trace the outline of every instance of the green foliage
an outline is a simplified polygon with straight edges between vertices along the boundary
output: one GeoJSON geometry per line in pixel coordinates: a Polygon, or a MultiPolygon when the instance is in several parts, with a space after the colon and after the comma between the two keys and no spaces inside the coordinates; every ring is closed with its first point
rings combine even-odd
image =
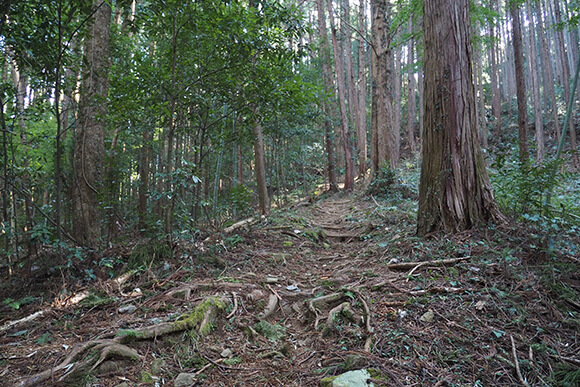
{"type": "Polygon", "coordinates": [[[233,207],[236,212],[242,216],[249,214],[251,211],[251,205],[253,197],[253,193],[247,186],[242,184],[238,184],[230,189],[230,196],[233,207]]]}
{"type": "Polygon", "coordinates": [[[166,241],[160,241],[150,240],[135,246],[127,262],[129,270],[146,268],[153,264],[156,259],[157,261],[171,259],[173,255],[173,251],[166,241]]]}
{"type": "Polygon", "coordinates": [[[396,170],[392,168],[387,164],[383,164],[379,170],[369,186],[367,193],[371,195],[378,196],[387,197],[392,187],[395,183],[396,179],[396,170]]]}
{"type": "MultiPolygon", "coordinates": [[[[574,176],[569,173],[563,171],[563,160],[553,160],[540,164],[522,163],[516,160],[514,155],[510,156],[504,153],[498,155],[492,165],[495,172],[490,176],[495,190],[496,200],[504,212],[515,216],[524,214],[540,216],[544,215],[552,219],[559,211],[554,211],[554,207],[547,205],[545,201],[545,195],[547,191],[559,193],[563,192],[564,184],[574,176]]],[[[560,202],[564,206],[570,205],[567,211],[577,212],[580,208],[577,203],[560,202]]]]}
{"type": "Polygon", "coordinates": [[[555,386],[562,387],[571,387],[580,385],[580,368],[566,363],[558,363],[557,369],[555,371],[553,375],[553,382],[555,386]]]}
{"type": "Polygon", "coordinates": [[[31,296],[27,296],[23,298],[18,300],[15,300],[11,298],[3,299],[2,304],[6,305],[16,310],[20,309],[21,306],[34,302],[36,298],[31,296]]]}

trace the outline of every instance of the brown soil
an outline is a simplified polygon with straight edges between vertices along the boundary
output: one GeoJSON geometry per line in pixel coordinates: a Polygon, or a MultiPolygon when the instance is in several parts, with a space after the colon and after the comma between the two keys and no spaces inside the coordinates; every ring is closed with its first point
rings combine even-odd
{"type": "Polygon", "coordinates": [[[122,342],[139,355],[137,361],[111,350],[85,380],[66,376],[68,371],[95,354],[88,350],[37,385],[75,385],[114,386],[126,381],[128,386],[170,385],[181,372],[197,373],[197,386],[317,386],[322,378],[354,369],[375,368],[375,385],[458,386],[557,385],[558,372],[568,378],[580,366],[578,261],[566,255],[548,257],[540,247],[530,246],[530,235],[516,228],[490,229],[450,236],[434,235],[426,240],[414,237],[414,220],[406,213],[370,198],[336,195],[329,198],[279,211],[255,225],[211,238],[206,243],[181,243],[174,248],[174,259],[152,265],[119,285],[112,280],[101,280],[77,291],[88,290],[111,302],[99,306],[97,302],[76,304],[62,290],[75,285],[54,277],[37,278],[35,284],[13,277],[6,280],[0,300],[34,295],[37,301],[17,309],[4,304],[0,308],[0,326],[44,309],[44,315],[0,332],[0,384],[18,385],[34,375],[60,365],[80,344],[114,339],[120,331],[133,332],[135,339],[122,342]],[[134,333],[162,325],[194,310],[204,300],[215,295],[227,303],[226,309],[215,313],[205,335],[197,328],[172,333],[158,332],[150,337],[140,337],[134,333]],[[120,306],[135,305],[134,312],[119,313],[120,306]],[[555,272],[551,259],[563,264],[555,272]]]}

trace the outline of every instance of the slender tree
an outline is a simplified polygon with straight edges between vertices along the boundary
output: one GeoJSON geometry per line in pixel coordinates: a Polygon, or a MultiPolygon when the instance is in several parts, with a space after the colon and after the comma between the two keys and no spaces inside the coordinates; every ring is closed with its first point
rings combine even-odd
{"type": "Polygon", "coordinates": [[[408,90],[407,113],[407,134],[408,144],[411,152],[415,152],[416,148],[415,136],[416,116],[416,90],[414,54],[414,39],[412,35],[413,31],[413,19],[410,17],[408,24],[408,29],[407,31],[410,36],[408,44],[408,61],[407,65],[408,69],[408,90]]]}
{"type": "MultiPolygon", "coordinates": [[[[537,53],[535,31],[535,27],[530,27],[528,35],[529,43],[529,65],[531,77],[531,85],[533,92],[533,100],[536,144],[536,159],[538,163],[542,163],[544,158],[545,149],[543,127],[543,119],[542,102],[540,94],[539,67],[537,61],[537,53]]],[[[527,15],[529,20],[533,21],[533,16],[530,4],[527,2],[526,7],[527,15]]]]}
{"type": "Polygon", "coordinates": [[[439,230],[455,232],[470,228],[480,223],[504,219],[495,202],[478,139],[477,121],[475,105],[475,91],[472,74],[469,10],[469,0],[424,0],[424,35],[425,103],[424,130],[417,231],[420,236],[439,230]]]}
{"type": "Polygon", "coordinates": [[[334,92],[332,76],[330,64],[330,48],[328,38],[323,0],[317,0],[318,26],[320,45],[320,56],[322,64],[322,73],[325,96],[323,103],[323,108],[325,115],[323,124],[324,130],[324,136],[326,149],[329,189],[334,192],[338,190],[336,171],[336,161],[334,143],[334,138],[331,120],[333,109],[332,103],[334,92]]]}
{"type": "Polygon", "coordinates": [[[340,139],[343,147],[345,162],[345,168],[344,189],[348,191],[354,189],[354,171],[350,133],[348,123],[346,103],[346,89],[344,77],[345,72],[343,59],[340,52],[336,28],[334,20],[334,13],[332,4],[332,0],[327,0],[327,4],[329,15],[329,21],[331,30],[336,76],[336,80],[339,102],[341,122],[340,139]]]}
{"type": "Polygon", "coordinates": [[[358,61],[358,102],[357,115],[358,119],[357,130],[357,140],[359,156],[359,176],[365,176],[367,169],[367,155],[368,151],[367,144],[367,112],[366,108],[367,100],[367,82],[366,71],[367,67],[366,54],[366,44],[365,37],[367,32],[367,28],[365,10],[365,0],[359,0],[359,16],[358,61]]]}
{"type": "Polygon", "coordinates": [[[517,96],[518,118],[519,157],[522,163],[526,162],[529,158],[529,149],[527,131],[528,120],[527,115],[527,101],[523,51],[522,42],[522,35],[519,9],[516,1],[512,0],[510,4],[510,12],[512,19],[512,31],[514,56],[515,72],[517,96]]]}

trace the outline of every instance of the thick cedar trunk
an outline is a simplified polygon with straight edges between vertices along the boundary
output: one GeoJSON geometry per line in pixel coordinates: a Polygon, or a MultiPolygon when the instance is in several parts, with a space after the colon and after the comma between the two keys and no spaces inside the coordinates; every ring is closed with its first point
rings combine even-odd
{"type": "Polygon", "coordinates": [[[256,122],[253,127],[254,143],[254,154],[255,170],[257,186],[259,206],[259,211],[262,215],[266,215],[269,211],[270,207],[270,203],[267,189],[266,176],[265,155],[262,128],[260,123],[256,122]]]}
{"type": "Polygon", "coordinates": [[[95,12],[89,30],[91,34],[86,41],[84,53],[85,55],[78,125],[75,143],[74,165],[75,179],[73,193],[74,216],[73,218],[75,239],[89,246],[94,246],[98,241],[101,235],[101,227],[102,210],[100,202],[100,197],[103,180],[103,169],[105,157],[105,120],[107,109],[106,97],[108,92],[109,40],[111,9],[108,2],[96,1],[93,5],[95,12]]]}
{"type": "Polygon", "coordinates": [[[495,203],[492,191],[478,139],[475,105],[475,91],[472,77],[471,44],[469,33],[469,0],[424,0],[424,35],[425,103],[423,156],[421,174],[417,231],[420,236],[436,231],[458,232],[484,222],[503,219],[495,203]]]}
{"type": "Polygon", "coordinates": [[[372,56],[371,65],[372,87],[371,136],[371,175],[373,179],[378,178],[383,166],[395,167],[397,158],[395,154],[396,138],[394,124],[394,116],[391,86],[392,82],[392,76],[389,67],[391,60],[389,26],[390,3],[385,0],[371,0],[372,32],[372,56]]]}
{"type": "Polygon", "coordinates": [[[353,164],[351,143],[348,123],[346,101],[346,90],[344,78],[344,63],[340,53],[333,13],[332,0],[327,0],[327,4],[329,15],[334,56],[336,73],[336,80],[338,93],[341,122],[340,138],[343,147],[345,162],[345,170],[344,189],[348,191],[354,189],[354,168],[353,164]]]}
{"type": "MultiPolygon", "coordinates": [[[[535,127],[535,134],[537,147],[536,156],[537,163],[543,163],[545,150],[544,141],[542,107],[541,108],[542,102],[540,95],[540,85],[538,75],[540,70],[537,61],[537,54],[535,34],[535,26],[529,29],[528,39],[529,38],[530,59],[529,61],[532,84],[535,127]]],[[[532,22],[533,16],[529,2],[526,6],[528,19],[532,22]]]]}
{"type": "Polygon", "coordinates": [[[322,70],[324,89],[326,98],[323,102],[323,109],[325,114],[325,118],[323,123],[327,160],[329,188],[333,192],[338,190],[336,170],[336,161],[334,143],[334,134],[331,123],[332,108],[331,107],[333,92],[333,84],[330,65],[330,49],[328,39],[325,14],[323,0],[317,0],[318,21],[320,42],[320,53],[322,64],[322,70]]]}
{"type": "Polygon", "coordinates": [[[358,41],[359,45],[358,56],[358,101],[357,116],[358,120],[357,125],[357,140],[359,156],[359,176],[361,177],[365,176],[367,168],[367,126],[366,111],[367,89],[366,66],[366,59],[365,41],[363,38],[366,34],[365,0],[359,0],[359,23],[360,35],[358,41]]]}
{"type": "Polygon", "coordinates": [[[510,11],[513,23],[512,29],[513,39],[514,58],[515,70],[516,86],[518,113],[518,127],[519,149],[519,156],[521,163],[526,162],[529,158],[529,148],[527,134],[527,126],[528,122],[527,115],[527,103],[526,88],[524,72],[524,63],[522,47],[522,36],[519,10],[513,2],[510,7],[510,11]]]}
{"type": "MultiPolygon", "coordinates": [[[[408,44],[408,80],[407,127],[407,137],[410,150],[414,153],[416,149],[415,135],[416,117],[416,86],[414,64],[414,39],[411,37],[408,44]]],[[[413,31],[413,27],[412,18],[410,18],[408,24],[408,34],[411,35],[413,31]]]]}

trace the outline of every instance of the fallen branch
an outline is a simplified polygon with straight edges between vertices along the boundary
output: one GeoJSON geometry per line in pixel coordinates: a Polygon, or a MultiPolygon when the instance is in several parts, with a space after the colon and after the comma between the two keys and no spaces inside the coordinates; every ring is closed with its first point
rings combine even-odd
{"type": "Polygon", "coordinates": [[[404,262],[400,263],[390,264],[386,266],[389,269],[393,270],[397,270],[416,269],[414,268],[427,265],[436,266],[441,266],[453,264],[459,262],[470,259],[472,256],[468,256],[464,257],[446,259],[420,262],[404,262]]]}
{"type": "Polygon", "coordinates": [[[1,328],[0,326],[0,334],[17,325],[23,324],[34,320],[39,317],[43,316],[48,310],[49,309],[45,309],[36,312],[26,317],[22,318],[18,320],[10,321],[6,322],[1,328]]]}
{"type": "Polygon", "coordinates": [[[251,217],[237,222],[228,227],[224,228],[224,233],[230,233],[236,230],[245,226],[249,226],[258,223],[259,220],[258,220],[253,217],[251,217]]]}

